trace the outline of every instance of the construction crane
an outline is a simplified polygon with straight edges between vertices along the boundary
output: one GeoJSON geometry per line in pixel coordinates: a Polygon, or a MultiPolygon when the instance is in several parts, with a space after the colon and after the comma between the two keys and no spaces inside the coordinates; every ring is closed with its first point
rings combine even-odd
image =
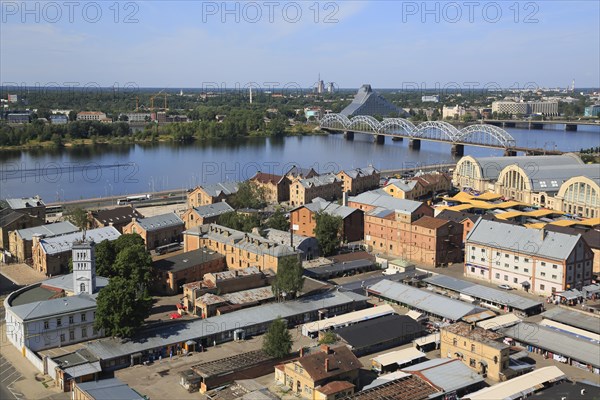
{"type": "MultiPolygon", "coordinates": [[[[154,109],[154,99],[162,94],[165,90],[166,89],[162,89],[161,91],[154,95],[150,97],[150,110],[153,111],[154,109]]],[[[168,95],[165,91],[164,96],[164,109],[166,112],[167,108],[167,95],[168,95]]]]}

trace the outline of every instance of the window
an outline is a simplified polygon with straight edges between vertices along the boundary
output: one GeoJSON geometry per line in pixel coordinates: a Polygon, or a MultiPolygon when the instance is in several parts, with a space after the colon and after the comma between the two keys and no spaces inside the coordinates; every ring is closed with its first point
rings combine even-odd
{"type": "Polygon", "coordinates": [[[475,247],[471,247],[471,250],[475,250],[475,247]]]}
{"type": "Polygon", "coordinates": [[[485,261],[485,258],[482,257],[480,260],[483,261],[485,261]]]}
{"type": "Polygon", "coordinates": [[[62,325],[62,320],[61,318],[57,318],[57,322],[56,323],[57,327],[63,326],[62,325]]]}
{"type": "Polygon", "coordinates": [[[72,330],[70,330],[69,333],[69,340],[71,341],[75,340],[75,332],[72,330]]]}
{"type": "Polygon", "coordinates": [[[481,252],[484,253],[485,253],[485,249],[481,249],[481,252]]]}
{"type": "Polygon", "coordinates": [[[540,290],[545,290],[545,285],[543,284],[540,285],[540,290]]]}
{"type": "Polygon", "coordinates": [[[471,344],[471,352],[474,352],[475,350],[475,344],[471,344]]]}
{"type": "Polygon", "coordinates": [[[552,279],[557,279],[557,275],[552,275],[552,279]]]}
{"type": "Polygon", "coordinates": [[[541,272],[541,276],[544,277],[546,276],[546,273],[545,272],[541,272]]]}
{"type": "Polygon", "coordinates": [[[530,261],[527,257],[526,259],[525,257],[524,262],[529,262],[530,261]]]}
{"type": "Polygon", "coordinates": [[[500,262],[498,261],[496,261],[495,265],[499,266],[500,264],[500,262]]]}
{"type": "Polygon", "coordinates": [[[518,278],[513,278],[513,283],[517,284],[518,282],[518,278]]]}
{"type": "Polygon", "coordinates": [[[471,267],[471,272],[474,273],[475,272],[475,268],[473,267],[471,267]]]}
{"type": "Polygon", "coordinates": [[[552,267],[553,269],[557,269],[559,267],[555,264],[553,264],[552,267]]]}
{"type": "Polygon", "coordinates": [[[514,270],[518,271],[519,269],[519,267],[518,266],[514,266],[514,270]]]}
{"type": "Polygon", "coordinates": [[[49,329],[49,321],[44,321],[44,329],[49,329]]]}
{"type": "Polygon", "coordinates": [[[81,315],[81,321],[84,322],[86,321],[86,315],[87,314],[83,313],[81,315]]]}
{"type": "Polygon", "coordinates": [[[60,337],[60,342],[65,342],[65,334],[61,334],[60,337]]]}
{"type": "Polygon", "coordinates": [[[73,324],[74,322],[74,316],[69,316],[69,324],[73,324]]]}
{"type": "Polygon", "coordinates": [[[504,275],[504,280],[507,281],[508,281],[508,276],[506,275],[504,275]]]}
{"type": "Polygon", "coordinates": [[[85,283],[81,283],[80,286],[80,292],[84,292],[86,291],[85,287],[85,283]]]}
{"type": "Polygon", "coordinates": [[[545,262],[541,262],[541,266],[546,266],[546,263],[545,262]]]}
{"type": "Polygon", "coordinates": [[[475,260],[476,257],[473,255],[471,257],[472,260],[475,260]]]}
{"type": "Polygon", "coordinates": [[[456,346],[457,346],[457,340],[455,337],[453,340],[453,345],[456,346]]]}
{"type": "Polygon", "coordinates": [[[509,258],[509,254],[505,254],[505,258],[509,258]]]}
{"type": "Polygon", "coordinates": [[[493,360],[495,364],[498,364],[498,359],[499,361],[498,356],[494,356],[493,360]]]}
{"type": "Polygon", "coordinates": [[[529,269],[528,268],[524,268],[524,272],[527,273],[529,272],[529,269]]]}
{"type": "Polygon", "coordinates": [[[519,257],[518,256],[514,256],[514,261],[519,261],[519,257]]]}
{"type": "Polygon", "coordinates": [[[470,367],[475,368],[476,366],[476,360],[471,358],[469,361],[469,363],[470,367]]]}
{"type": "Polygon", "coordinates": [[[505,263],[504,266],[505,268],[509,268],[510,267],[508,263],[505,263]]]}
{"type": "Polygon", "coordinates": [[[496,273],[495,276],[496,279],[500,279],[500,274],[498,273],[496,273]]]}
{"type": "Polygon", "coordinates": [[[81,333],[83,338],[87,337],[87,329],[88,328],[84,327],[81,329],[81,333]]]}

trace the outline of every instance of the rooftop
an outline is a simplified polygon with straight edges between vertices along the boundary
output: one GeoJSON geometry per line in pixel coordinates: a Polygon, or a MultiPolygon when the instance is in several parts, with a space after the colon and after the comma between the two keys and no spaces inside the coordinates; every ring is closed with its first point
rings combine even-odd
{"type": "Polygon", "coordinates": [[[459,359],[438,358],[407,367],[401,369],[404,372],[415,374],[447,392],[458,390],[474,385],[484,383],[484,378],[466,365],[459,359]]]}
{"type": "Polygon", "coordinates": [[[45,204],[39,196],[35,196],[37,197],[32,197],[16,198],[4,199],[10,208],[14,210],[18,210],[36,207],[45,207],[45,204]]]}
{"type": "Polygon", "coordinates": [[[315,199],[311,202],[297,208],[304,207],[314,213],[324,212],[325,213],[334,216],[338,216],[344,219],[350,215],[355,212],[361,211],[353,208],[337,204],[337,203],[325,201],[322,199],[315,199]]]}
{"type": "Polygon", "coordinates": [[[543,304],[539,301],[533,300],[514,294],[480,285],[467,281],[440,274],[424,279],[424,282],[435,286],[465,294],[475,298],[490,301],[499,304],[504,304],[520,310],[527,310],[531,308],[539,307],[543,304]]]}
{"type": "Polygon", "coordinates": [[[358,89],[357,93],[351,103],[339,113],[348,117],[360,115],[369,115],[373,116],[377,115],[384,116],[404,116],[408,113],[403,109],[396,106],[377,93],[373,91],[370,84],[364,84],[358,89]]]}
{"type": "Polygon", "coordinates": [[[598,334],[600,334],[600,317],[596,314],[589,313],[581,311],[577,311],[566,309],[559,307],[555,307],[541,314],[542,317],[555,321],[591,332],[598,334]]]}
{"type": "Polygon", "coordinates": [[[205,378],[217,376],[234,371],[238,371],[261,363],[273,358],[260,350],[256,350],[238,354],[216,360],[204,362],[191,367],[197,374],[205,378]]]}
{"type": "Polygon", "coordinates": [[[328,174],[324,175],[320,175],[310,178],[301,179],[298,181],[304,188],[309,188],[328,185],[337,182],[341,182],[335,174],[328,174]]]}
{"type": "Polygon", "coordinates": [[[78,294],[80,295],[64,297],[53,299],[33,302],[12,307],[11,311],[23,321],[27,321],[45,318],[51,316],[55,316],[95,308],[96,304],[95,297],[84,294],[78,294]]]}
{"type": "Polygon", "coordinates": [[[460,322],[441,328],[442,331],[446,331],[471,340],[480,343],[499,349],[503,349],[511,347],[501,342],[504,336],[492,331],[484,329],[478,326],[471,325],[464,322],[460,322]]]}
{"type": "MultiPolygon", "coordinates": [[[[40,243],[44,251],[47,255],[58,254],[64,252],[71,251],[73,244],[82,240],[83,232],[75,232],[73,233],[41,239],[40,243]]],[[[85,231],[85,236],[86,240],[96,242],[94,243],[99,243],[105,240],[111,241],[116,239],[121,236],[117,229],[111,226],[94,229],[85,231]]]]}
{"type": "Polygon", "coordinates": [[[283,176],[279,175],[271,174],[260,172],[259,172],[250,180],[256,181],[263,184],[278,184],[283,178],[283,176]]]}
{"type": "Polygon", "coordinates": [[[372,166],[367,166],[369,167],[350,169],[352,170],[346,170],[340,171],[340,174],[343,173],[354,179],[361,177],[364,177],[373,175],[379,172],[379,171],[372,166]]]}
{"type": "Polygon", "coordinates": [[[88,394],[93,399],[100,400],[107,399],[122,400],[120,399],[135,400],[144,400],[144,397],[132,389],[126,384],[115,378],[80,383],[76,383],[77,387],[88,394]]]}
{"type": "Polygon", "coordinates": [[[96,219],[101,223],[105,225],[109,225],[110,223],[119,224],[127,223],[131,222],[132,218],[136,218],[141,219],[145,217],[134,208],[130,206],[125,206],[123,207],[116,207],[116,208],[100,210],[92,212],[92,216],[96,219]]]}
{"type": "Polygon", "coordinates": [[[369,192],[365,192],[357,196],[349,197],[348,201],[358,203],[365,204],[397,212],[407,214],[411,214],[424,204],[417,201],[402,199],[398,199],[386,194],[376,193],[371,191],[369,192]]]}
{"type": "Polygon", "coordinates": [[[468,315],[478,313],[485,310],[470,304],[456,300],[451,299],[447,297],[409,286],[404,284],[384,279],[368,287],[368,291],[384,297],[410,306],[416,309],[421,310],[434,315],[456,321],[468,315]]]}
{"type": "Polygon", "coordinates": [[[417,220],[418,221],[413,222],[413,225],[416,226],[422,227],[428,229],[438,229],[447,224],[449,221],[444,219],[431,217],[429,216],[424,216],[417,220]]]}
{"type": "Polygon", "coordinates": [[[210,185],[202,186],[202,188],[206,194],[212,197],[218,197],[223,194],[226,195],[231,195],[237,193],[239,186],[239,182],[223,182],[219,183],[210,185]]]}
{"type": "Polygon", "coordinates": [[[35,227],[17,230],[17,235],[22,239],[30,242],[35,234],[42,235],[46,237],[56,236],[76,232],[79,230],[77,227],[70,222],[65,221],[51,224],[43,225],[35,227]]]}
{"type": "Polygon", "coordinates": [[[222,296],[224,299],[232,304],[249,304],[271,299],[274,298],[273,290],[272,290],[271,286],[257,288],[224,294],[222,296]]]}
{"type": "MultiPolygon", "coordinates": [[[[68,274],[57,276],[46,280],[42,282],[42,286],[45,287],[54,288],[66,291],[67,292],[74,292],[73,283],[73,273],[68,274]]],[[[109,279],[101,276],[96,276],[96,289],[99,290],[102,288],[107,286],[109,282],[109,279]]]]}
{"type": "Polygon", "coordinates": [[[598,357],[598,342],[578,337],[568,333],[564,333],[552,328],[536,324],[522,322],[511,327],[500,330],[501,333],[520,342],[530,344],[536,347],[544,349],[553,353],[569,357],[583,363],[590,364],[600,369],[600,360],[598,357]]]}
{"type": "Polygon", "coordinates": [[[340,347],[329,348],[329,352],[320,351],[298,358],[297,361],[305,370],[307,374],[311,377],[313,381],[320,381],[324,379],[331,378],[350,371],[356,370],[362,367],[361,363],[347,346],[338,346],[340,347]],[[325,369],[326,361],[327,360],[329,370],[325,369]]]}
{"type": "Polygon", "coordinates": [[[146,218],[138,219],[137,222],[141,228],[147,231],[153,231],[173,227],[179,226],[183,226],[184,223],[175,213],[171,212],[146,218]]]}
{"type": "Polygon", "coordinates": [[[440,391],[431,384],[414,375],[405,375],[400,378],[354,394],[348,397],[341,399],[364,400],[424,400],[440,391]]]}
{"type": "Polygon", "coordinates": [[[360,349],[398,339],[402,341],[410,341],[423,335],[424,330],[423,326],[408,316],[392,314],[372,319],[349,326],[336,329],[333,331],[338,335],[354,349],[360,349]]]}
{"type": "Polygon", "coordinates": [[[0,210],[0,227],[4,227],[25,216],[26,214],[17,211],[13,211],[13,210],[9,208],[5,208],[5,209],[0,210]]]}
{"type": "Polygon", "coordinates": [[[196,207],[193,209],[197,215],[203,218],[212,217],[221,215],[225,213],[235,211],[228,203],[224,202],[219,202],[202,206],[196,207]]]}
{"type": "Polygon", "coordinates": [[[578,382],[565,381],[555,384],[550,387],[544,388],[538,392],[532,395],[532,398],[539,398],[545,400],[560,400],[565,399],[569,400],[573,399],[584,400],[596,400],[600,398],[600,387],[597,382],[581,381],[578,382]]]}
{"type": "Polygon", "coordinates": [[[177,272],[219,259],[224,259],[224,256],[211,250],[202,249],[186,252],[167,258],[156,261],[153,263],[153,267],[160,270],[165,271],[177,272]]]}
{"type": "Polygon", "coordinates": [[[517,225],[511,225],[499,222],[482,219],[479,219],[466,238],[467,244],[477,244],[510,251],[517,251],[524,255],[530,255],[557,260],[563,260],[567,259],[575,247],[582,235],[572,235],[558,232],[540,231],[517,225]]]}
{"type": "MultiPolygon", "coordinates": [[[[274,242],[289,246],[291,242],[290,233],[291,232],[279,230],[270,228],[264,230],[266,238],[274,242]]],[[[316,239],[296,234],[293,234],[293,242],[296,247],[306,240],[314,240],[316,239]]]]}
{"type": "Polygon", "coordinates": [[[568,153],[563,155],[537,156],[496,157],[469,157],[474,159],[479,165],[481,169],[481,176],[485,179],[493,180],[497,179],[502,169],[510,165],[518,165],[526,170],[531,169],[539,170],[547,167],[577,165],[584,165],[580,158],[573,154],[568,153]]]}

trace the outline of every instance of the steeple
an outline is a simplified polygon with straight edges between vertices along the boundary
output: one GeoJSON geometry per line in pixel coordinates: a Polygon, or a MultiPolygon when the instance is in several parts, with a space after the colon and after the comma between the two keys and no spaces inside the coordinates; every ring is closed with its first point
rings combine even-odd
{"type": "Polygon", "coordinates": [[[86,293],[90,295],[96,291],[96,278],[95,255],[95,242],[82,241],[73,245],[72,250],[73,276],[73,290],[75,295],[86,293]]]}

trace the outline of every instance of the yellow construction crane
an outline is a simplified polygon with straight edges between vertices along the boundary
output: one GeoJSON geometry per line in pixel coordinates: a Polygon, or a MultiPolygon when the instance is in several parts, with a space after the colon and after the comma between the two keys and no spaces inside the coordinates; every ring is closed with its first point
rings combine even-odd
{"type": "MultiPolygon", "coordinates": [[[[165,90],[166,89],[162,89],[161,91],[154,95],[150,97],[150,110],[153,111],[154,109],[154,99],[162,94],[165,90]]],[[[167,108],[167,95],[169,95],[165,92],[163,96],[164,96],[164,109],[166,112],[167,108]]]]}

